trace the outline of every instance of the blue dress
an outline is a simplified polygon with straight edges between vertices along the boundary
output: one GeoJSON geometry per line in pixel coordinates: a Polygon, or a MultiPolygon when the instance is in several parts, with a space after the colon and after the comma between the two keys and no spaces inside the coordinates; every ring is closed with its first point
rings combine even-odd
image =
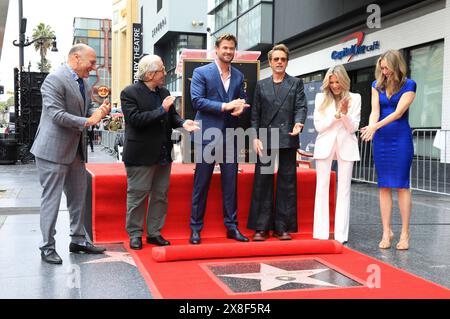
{"type": "MultiPolygon", "coordinates": [[[[378,187],[383,188],[410,188],[410,170],[414,152],[412,136],[412,132],[408,122],[408,109],[401,118],[394,121],[377,130],[373,139],[373,154],[378,180],[378,187]]],[[[379,95],[380,113],[379,122],[395,111],[398,103],[402,95],[407,92],[416,92],[416,84],[412,79],[407,79],[405,83],[399,91],[388,98],[385,91],[378,90],[379,95]]],[[[377,81],[373,81],[372,86],[374,89],[377,81]]]]}

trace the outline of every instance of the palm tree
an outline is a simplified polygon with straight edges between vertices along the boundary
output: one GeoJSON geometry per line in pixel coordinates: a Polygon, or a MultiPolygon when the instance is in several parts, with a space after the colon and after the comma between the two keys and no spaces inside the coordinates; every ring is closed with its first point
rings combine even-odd
{"type": "Polygon", "coordinates": [[[47,73],[49,72],[51,68],[51,64],[49,60],[45,57],[43,59],[41,55],[41,61],[37,63],[38,68],[41,72],[45,72],[47,73]]]}
{"type": "Polygon", "coordinates": [[[55,34],[51,27],[41,22],[33,29],[32,40],[36,40],[34,47],[36,51],[39,51],[41,57],[41,61],[38,65],[38,69],[42,72],[49,72],[51,68],[51,64],[46,58],[47,51],[52,45],[52,40],[51,38],[55,37],[55,34]],[[37,40],[37,39],[45,37],[49,39],[37,40]]]}

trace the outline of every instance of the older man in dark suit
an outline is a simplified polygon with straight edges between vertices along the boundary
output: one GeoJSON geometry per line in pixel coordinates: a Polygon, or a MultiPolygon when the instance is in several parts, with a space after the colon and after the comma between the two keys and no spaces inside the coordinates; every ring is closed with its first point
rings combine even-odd
{"type": "Polygon", "coordinates": [[[284,44],[278,44],[268,54],[269,63],[272,69],[272,76],[257,83],[251,113],[251,127],[257,130],[258,136],[254,141],[254,149],[258,156],[258,160],[255,169],[254,183],[247,228],[255,230],[253,240],[262,241],[268,238],[270,230],[274,230],[274,236],[282,240],[291,240],[289,233],[297,231],[297,197],[296,152],[299,145],[299,134],[303,127],[307,113],[307,107],[303,83],[300,79],[289,76],[286,72],[289,56],[289,50],[284,44]],[[278,157],[278,169],[276,193],[274,194],[274,166],[275,153],[278,157]],[[265,149],[269,153],[263,155],[265,149]]]}
{"type": "Polygon", "coordinates": [[[87,181],[85,166],[86,155],[85,150],[86,140],[85,129],[97,124],[111,109],[109,102],[105,100],[102,106],[96,110],[89,109],[90,101],[90,89],[86,80],[89,76],[89,72],[96,69],[96,53],[92,48],[84,44],[77,44],[70,50],[67,63],[61,66],[47,76],[41,88],[43,103],[41,118],[34,142],[30,152],[35,155],[40,180],[43,190],[41,198],[40,223],[43,239],[40,246],[42,261],[53,264],[61,264],[62,260],[55,250],[55,229],[62,193],[64,191],[70,216],[70,230],[71,242],[69,248],[70,252],[98,254],[103,253],[105,249],[94,246],[87,234],[83,222],[86,201],[87,181]]]}
{"type": "Polygon", "coordinates": [[[121,102],[125,120],[125,138],[123,155],[127,176],[127,206],[126,229],[130,237],[130,249],[142,249],[143,224],[145,215],[147,222],[147,243],[163,246],[171,243],[163,238],[160,232],[164,224],[167,211],[169,182],[172,160],[171,153],[173,146],[171,138],[172,129],[183,127],[190,133],[198,128],[197,123],[191,120],[184,120],[179,116],[174,107],[175,96],[171,96],[169,91],[163,87],[166,73],[163,63],[160,57],[156,55],[146,55],[139,61],[138,82],[127,87],[121,92],[121,102]],[[147,195],[149,200],[147,215],[145,212],[147,195]]]}

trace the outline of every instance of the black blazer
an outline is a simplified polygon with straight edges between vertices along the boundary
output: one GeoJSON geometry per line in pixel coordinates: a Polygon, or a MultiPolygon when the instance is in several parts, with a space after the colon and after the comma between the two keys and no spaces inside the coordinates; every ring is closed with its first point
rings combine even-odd
{"type": "MultiPolygon", "coordinates": [[[[125,88],[121,93],[121,105],[125,121],[125,136],[123,154],[123,160],[126,165],[153,165],[158,163],[160,158],[162,146],[166,145],[170,154],[173,148],[173,144],[171,139],[172,129],[181,127],[184,121],[178,114],[173,106],[170,107],[169,112],[161,112],[160,105],[151,105],[152,98],[150,89],[141,81],[140,81],[125,88]]],[[[156,90],[158,91],[162,101],[171,94],[166,88],[160,88],[156,90]]]]}
{"type": "Polygon", "coordinates": [[[258,137],[262,140],[266,148],[275,148],[275,145],[269,145],[265,142],[270,142],[270,130],[275,129],[279,129],[279,148],[299,148],[299,136],[290,136],[289,134],[292,130],[295,123],[300,123],[304,124],[307,114],[307,104],[302,80],[290,76],[286,74],[284,81],[280,84],[281,86],[276,96],[272,77],[258,81],[256,87],[253,102],[251,109],[251,127],[257,130],[258,137]],[[259,135],[259,128],[268,128],[268,139],[259,135]]]}

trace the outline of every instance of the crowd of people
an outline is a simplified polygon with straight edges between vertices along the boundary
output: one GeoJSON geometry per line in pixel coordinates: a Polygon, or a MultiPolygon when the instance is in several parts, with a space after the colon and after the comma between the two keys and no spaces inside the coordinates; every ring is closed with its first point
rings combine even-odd
{"type": "MultiPolygon", "coordinates": [[[[146,219],[146,243],[163,246],[171,243],[161,235],[167,213],[173,142],[170,137],[173,129],[182,128],[193,135],[195,169],[190,214],[190,244],[200,245],[211,178],[216,164],[220,166],[222,186],[223,218],[227,238],[243,242],[251,241],[238,228],[237,216],[238,170],[235,136],[228,133],[239,127],[239,117],[249,112],[251,128],[256,132],[252,144],[257,156],[247,228],[253,230],[252,241],[264,241],[272,235],[280,240],[292,240],[291,234],[297,232],[297,152],[299,140],[307,115],[307,104],[302,80],[285,73],[289,60],[289,49],[283,44],[276,45],[268,52],[268,62],[272,71],[272,76],[257,82],[252,104],[248,105],[243,73],[231,65],[237,46],[236,36],[225,33],[215,41],[216,60],[194,70],[190,88],[192,106],[196,114],[194,120],[182,119],[174,107],[174,98],[164,86],[166,71],[162,59],[156,55],[146,55],[139,62],[138,81],[122,90],[120,98],[125,124],[123,159],[127,177],[127,199],[126,228],[132,249],[141,249],[146,219]]],[[[412,163],[413,149],[411,130],[408,123],[408,109],[415,97],[416,83],[408,78],[405,61],[399,51],[389,50],[380,56],[376,65],[375,80],[372,85],[372,109],[368,125],[360,129],[361,95],[351,92],[349,77],[343,65],[332,66],[325,74],[321,92],[315,96],[314,127],[318,133],[315,145],[314,158],[317,177],[314,213],[313,238],[319,240],[329,239],[329,192],[332,161],[338,160],[338,184],[334,231],[334,239],[342,243],[349,241],[351,179],[354,162],[360,160],[356,131],[360,131],[361,140],[373,141],[375,166],[377,172],[383,232],[379,248],[386,249],[391,247],[394,237],[390,224],[392,212],[392,190],[397,189],[402,222],[402,229],[396,249],[409,249],[409,220],[411,212],[411,193],[409,187],[409,171],[412,163]]],[[[93,245],[83,225],[86,197],[85,138],[86,129],[99,123],[112,109],[107,99],[97,110],[88,110],[89,96],[85,80],[95,67],[96,58],[94,49],[78,43],[71,49],[67,63],[49,75],[42,86],[43,108],[39,129],[32,149],[43,188],[41,211],[41,226],[43,241],[40,246],[42,259],[50,263],[63,263],[55,249],[55,225],[62,192],[66,193],[71,222],[70,229],[72,239],[70,252],[103,253],[104,249],[93,245]]]]}

